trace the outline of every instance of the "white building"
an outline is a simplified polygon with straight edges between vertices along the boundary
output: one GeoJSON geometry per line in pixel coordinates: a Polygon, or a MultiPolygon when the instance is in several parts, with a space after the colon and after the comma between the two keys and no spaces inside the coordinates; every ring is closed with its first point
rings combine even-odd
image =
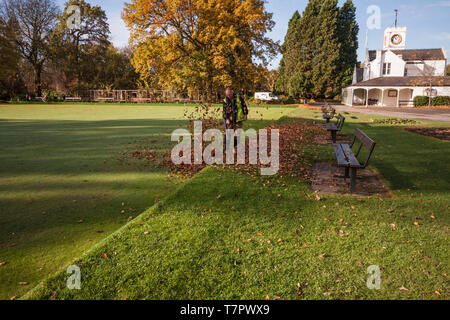
{"type": "Polygon", "coordinates": [[[383,49],[371,51],[367,49],[363,68],[355,67],[353,82],[351,86],[343,89],[342,96],[342,103],[351,106],[367,106],[371,105],[382,106],[414,106],[413,99],[417,96],[428,96],[431,92],[432,96],[450,96],[450,77],[446,76],[446,69],[448,58],[444,48],[436,49],[418,49],[410,50],[406,49],[406,43],[407,27],[392,27],[385,30],[383,49]]]}

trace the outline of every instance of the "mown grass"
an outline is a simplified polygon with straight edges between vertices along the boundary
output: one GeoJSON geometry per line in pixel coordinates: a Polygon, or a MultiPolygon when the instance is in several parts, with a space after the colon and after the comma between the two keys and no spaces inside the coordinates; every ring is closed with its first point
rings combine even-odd
{"type": "MultiPolygon", "coordinates": [[[[260,178],[215,168],[206,169],[164,200],[72,262],[82,269],[82,290],[70,290],[66,288],[67,275],[64,270],[49,278],[24,298],[37,299],[296,299],[448,299],[448,241],[450,173],[447,165],[450,148],[446,142],[405,132],[404,127],[374,124],[372,120],[382,117],[359,115],[347,115],[348,121],[344,132],[349,134],[358,126],[379,143],[371,164],[392,191],[392,198],[362,198],[346,196],[323,196],[318,202],[306,183],[279,176],[260,178]],[[366,285],[367,269],[371,265],[377,265],[382,269],[381,290],[369,290],[366,285]]],[[[295,110],[290,117],[317,118],[321,113],[307,110],[295,110]]],[[[332,147],[322,147],[319,160],[333,160],[332,147]]],[[[444,125],[419,122],[416,125],[444,125]]]]}
{"type": "MultiPolygon", "coordinates": [[[[0,269],[0,300],[22,295],[46,277],[67,265],[70,261],[119,228],[174,190],[181,181],[178,177],[169,176],[167,170],[157,165],[143,166],[140,161],[123,161],[130,164],[119,164],[117,159],[123,159],[123,151],[133,151],[137,144],[142,144],[161,154],[171,149],[170,135],[172,131],[187,124],[183,118],[184,106],[98,105],[69,104],[53,105],[46,104],[12,105],[0,105],[0,235],[0,262],[6,262],[0,269]],[[24,281],[29,285],[19,285],[24,281]]],[[[269,120],[278,118],[289,109],[272,109],[259,111],[269,120]]],[[[255,115],[251,114],[253,119],[260,119],[255,115]]]]}

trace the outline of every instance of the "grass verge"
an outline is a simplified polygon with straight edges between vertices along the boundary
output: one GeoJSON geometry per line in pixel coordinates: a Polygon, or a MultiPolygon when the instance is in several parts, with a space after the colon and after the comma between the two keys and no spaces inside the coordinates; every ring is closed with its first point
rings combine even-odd
{"type": "MultiPolygon", "coordinates": [[[[318,201],[305,183],[284,177],[253,177],[215,168],[207,168],[192,179],[182,188],[73,262],[82,269],[82,290],[68,290],[66,286],[68,275],[63,271],[49,278],[24,298],[33,299],[389,299],[448,299],[448,240],[450,172],[443,164],[449,159],[449,143],[403,131],[404,126],[380,124],[371,120],[379,117],[360,115],[348,115],[349,120],[343,132],[350,134],[357,126],[378,142],[371,166],[378,171],[394,194],[392,198],[355,198],[347,196],[324,196],[318,201]],[[369,290],[366,285],[369,265],[378,265],[382,271],[381,290],[369,290]]],[[[316,118],[316,111],[296,110],[290,116],[316,118]]],[[[318,160],[333,160],[332,149],[328,146],[323,148],[318,160]]],[[[438,124],[416,122],[420,126],[438,124]]]]}

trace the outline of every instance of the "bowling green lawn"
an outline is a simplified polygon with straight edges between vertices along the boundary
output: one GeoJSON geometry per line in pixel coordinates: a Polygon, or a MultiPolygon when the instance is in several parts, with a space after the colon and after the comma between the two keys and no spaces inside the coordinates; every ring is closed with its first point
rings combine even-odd
{"type": "MultiPolygon", "coordinates": [[[[383,121],[383,117],[346,114],[348,121],[343,133],[350,135],[356,126],[361,128],[378,143],[371,165],[380,175],[393,194],[391,198],[361,198],[345,196],[322,196],[319,202],[305,183],[286,177],[255,177],[217,168],[207,168],[191,179],[170,175],[160,162],[160,158],[174,146],[169,137],[173,130],[186,126],[184,106],[146,105],[15,104],[0,106],[0,261],[0,299],[20,298],[43,299],[389,299],[397,298],[448,299],[450,171],[447,165],[450,153],[449,143],[403,131],[406,126],[447,126],[440,123],[383,121]],[[68,265],[77,265],[81,271],[81,290],[69,290],[66,286],[68,265]],[[381,290],[369,290],[366,285],[370,264],[381,268],[381,290]]],[[[293,118],[319,119],[321,112],[290,107],[253,107],[248,127],[261,128],[271,123],[289,121],[293,118]]],[[[331,147],[323,146],[318,155],[310,155],[312,161],[333,160],[331,147]]]]}

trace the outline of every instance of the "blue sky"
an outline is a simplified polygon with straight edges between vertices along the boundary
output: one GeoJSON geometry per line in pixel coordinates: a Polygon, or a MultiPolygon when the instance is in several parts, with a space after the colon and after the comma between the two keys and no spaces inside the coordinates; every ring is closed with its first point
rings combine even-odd
{"type": "MultiPolygon", "coordinates": [[[[357,10],[357,19],[360,27],[358,56],[360,60],[364,59],[367,20],[370,16],[366,12],[369,6],[376,5],[381,8],[381,30],[369,30],[369,49],[377,49],[382,47],[384,28],[394,25],[394,10],[399,9],[399,25],[408,27],[407,48],[412,49],[445,47],[450,57],[450,0],[354,0],[357,10]]],[[[268,0],[266,6],[268,11],[274,13],[275,29],[268,35],[273,39],[282,43],[287,29],[288,21],[297,9],[301,14],[309,0],[268,0]]],[[[120,17],[124,2],[123,0],[88,0],[91,4],[100,5],[107,13],[113,42],[117,47],[127,46],[129,33],[120,17]]],[[[278,67],[280,56],[271,63],[273,68],[278,67]]],[[[63,8],[66,0],[55,0],[63,8]]],[[[345,0],[340,0],[341,4],[345,0]]]]}

